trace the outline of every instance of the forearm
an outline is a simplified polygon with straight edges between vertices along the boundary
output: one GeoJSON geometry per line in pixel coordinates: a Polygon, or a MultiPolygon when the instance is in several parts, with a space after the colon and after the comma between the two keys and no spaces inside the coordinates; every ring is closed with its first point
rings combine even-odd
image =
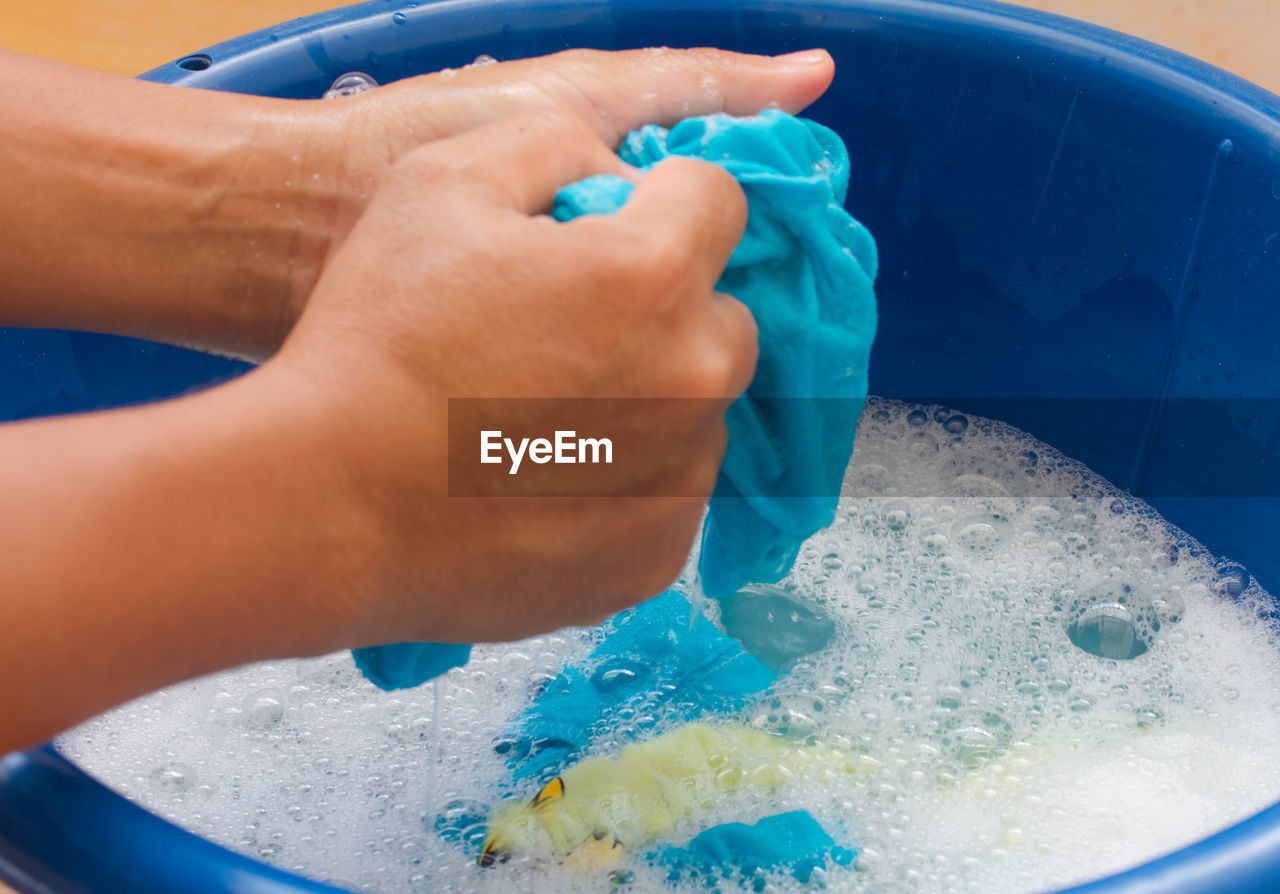
{"type": "Polygon", "coordinates": [[[333,223],[342,213],[336,181],[341,170],[321,130],[337,118],[300,117],[299,105],[283,101],[161,86],[110,76],[0,51],[0,77],[21,87],[0,94],[0,233],[0,325],[43,326],[128,334],[256,358],[267,355],[281,340],[314,282],[332,236],[333,223]]]}
{"type": "Polygon", "coordinates": [[[330,436],[308,403],[275,382],[251,381],[263,370],[230,385],[182,400],[136,409],[0,427],[0,492],[5,495],[0,525],[0,734],[0,753],[36,742],[115,704],[176,681],[248,661],[328,651],[341,646],[360,602],[375,536],[347,492],[332,453],[319,448],[330,436]]]}

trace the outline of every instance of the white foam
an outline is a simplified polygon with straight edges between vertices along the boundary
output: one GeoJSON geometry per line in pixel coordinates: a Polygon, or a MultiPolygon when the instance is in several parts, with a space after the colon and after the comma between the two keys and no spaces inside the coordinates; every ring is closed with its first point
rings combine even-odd
{"type": "MultiPolygon", "coordinates": [[[[864,774],[838,785],[800,780],[775,792],[735,794],[679,828],[678,844],[708,825],[804,807],[860,851],[856,870],[830,869],[824,883],[837,891],[1032,892],[1110,874],[1201,838],[1280,799],[1280,652],[1265,593],[1213,557],[1146,507],[1031,437],[1004,425],[941,410],[873,400],[864,416],[836,524],[812,538],[783,587],[837,620],[832,645],[793,668],[772,693],[731,721],[808,734],[863,755],[864,774]],[[1075,642],[1109,655],[1137,653],[1130,661],[1098,657],[1075,642]]],[[[431,825],[444,804],[460,799],[492,804],[504,772],[490,745],[505,722],[527,704],[532,685],[590,649],[585,631],[566,631],[513,645],[477,647],[473,662],[441,683],[438,716],[432,688],[384,694],[359,678],[346,654],[241,668],[156,693],[87,723],[61,740],[62,750],[117,790],[188,829],[280,867],[366,891],[602,890],[607,883],[528,857],[486,871],[435,834],[431,825]]],[[[665,890],[662,875],[639,865],[629,891],[665,890]]],[[[622,743],[605,738],[592,750],[608,754],[622,743]]]]}

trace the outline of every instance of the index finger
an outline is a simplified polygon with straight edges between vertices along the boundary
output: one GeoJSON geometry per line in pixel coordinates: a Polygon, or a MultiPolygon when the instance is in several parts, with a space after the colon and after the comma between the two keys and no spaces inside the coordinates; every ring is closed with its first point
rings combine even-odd
{"type": "Polygon", "coordinates": [[[747,116],[771,106],[796,114],[817,99],[834,79],[834,63],[829,53],[819,49],[773,57],[752,55],[711,48],[678,49],[658,48],[619,51],[569,50],[546,56],[450,71],[447,82],[431,74],[375,90],[380,99],[400,104],[406,115],[438,134],[457,133],[520,110],[560,108],[574,112],[604,140],[615,147],[629,131],[653,123],[669,126],[687,117],[719,112],[747,116]]]}

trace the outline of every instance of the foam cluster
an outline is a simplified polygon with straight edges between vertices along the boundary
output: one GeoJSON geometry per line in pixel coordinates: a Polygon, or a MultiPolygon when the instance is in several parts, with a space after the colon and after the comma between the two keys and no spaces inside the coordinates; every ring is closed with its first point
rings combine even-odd
{"type": "MultiPolygon", "coordinates": [[[[1063,455],[1010,426],[941,409],[872,399],[864,413],[835,524],[810,539],[787,579],[704,609],[771,665],[787,669],[776,687],[743,712],[709,722],[765,730],[847,754],[858,771],[732,792],[682,822],[671,839],[679,845],[710,825],[807,808],[836,839],[857,849],[855,865],[819,871],[817,880],[836,892],[1031,892],[1097,878],[1161,855],[1246,817],[1280,798],[1280,652],[1272,602],[1241,566],[1214,557],[1147,506],[1063,455]]],[[[478,647],[471,664],[418,691],[385,694],[363,680],[344,655],[245,667],[158,692],[87,723],[60,741],[62,750],[113,788],[174,822],[253,858],[358,891],[671,890],[665,875],[632,852],[607,873],[534,853],[485,870],[475,864],[474,836],[509,776],[491,744],[540,684],[591,650],[591,631],[571,630],[514,644],[478,647]]],[[[620,723],[592,744],[592,754],[615,754],[635,733],[620,723]]],[[[802,887],[787,876],[757,878],[772,891],[802,887]]]]}

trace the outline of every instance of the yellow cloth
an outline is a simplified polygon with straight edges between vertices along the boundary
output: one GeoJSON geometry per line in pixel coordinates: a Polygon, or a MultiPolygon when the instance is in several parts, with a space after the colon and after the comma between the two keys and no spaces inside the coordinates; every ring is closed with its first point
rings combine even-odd
{"type": "Polygon", "coordinates": [[[744,785],[760,788],[773,788],[795,777],[813,779],[820,774],[847,775],[855,772],[852,756],[822,745],[807,746],[773,734],[742,727],[714,727],[694,722],[646,741],[625,746],[616,758],[595,757],[579,762],[544,787],[530,802],[500,810],[491,824],[482,862],[492,861],[499,854],[521,853],[547,846],[560,855],[568,854],[591,839],[611,839],[629,847],[645,845],[670,833],[680,821],[713,806],[720,797],[744,785]]]}

